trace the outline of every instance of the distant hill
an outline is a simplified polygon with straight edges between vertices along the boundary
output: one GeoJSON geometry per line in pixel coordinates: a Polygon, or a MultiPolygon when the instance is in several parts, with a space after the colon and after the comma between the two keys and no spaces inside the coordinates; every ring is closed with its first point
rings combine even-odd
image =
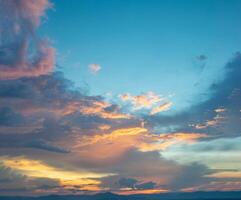
{"type": "Polygon", "coordinates": [[[111,193],[101,193],[93,195],[66,195],[68,196],[60,195],[54,195],[35,197],[12,197],[0,196],[0,200],[241,200],[241,191],[237,191],[239,192],[203,192],[181,193],[168,193],[141,195],[143,194],[135,195],[119,195],[111,193]]]}

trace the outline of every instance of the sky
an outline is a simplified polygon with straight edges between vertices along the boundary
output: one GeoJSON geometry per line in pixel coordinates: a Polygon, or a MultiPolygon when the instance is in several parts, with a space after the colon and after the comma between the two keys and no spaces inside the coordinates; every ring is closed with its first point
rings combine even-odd
{"type": "Polygon", "coordinates": [[[101,192],[113,192],[119,194],[148,194],[165,192],[216,191],[234,191],[241,190],[241,163],[240,159],[241,127],[241,52],[241,2],[233,0],[172,1],[158,0],[84,0],[78,1],[58,0],[0,0],[0,195],[12,195],[89,194],[101,192]]]}

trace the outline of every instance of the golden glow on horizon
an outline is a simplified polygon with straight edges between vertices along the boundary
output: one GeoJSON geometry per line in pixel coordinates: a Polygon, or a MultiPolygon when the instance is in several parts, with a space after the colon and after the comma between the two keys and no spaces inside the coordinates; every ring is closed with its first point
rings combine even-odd
{"type": "Polygon", "coordinates": [[[84,185],[99,185],[101,181],[97,180],[97,179],[108,176],[113,174],[96,173],[84,171],[83,172],[73,171],[69,171],[53,167],[39,160],[34,160],[28,159],[21,157],[16,157],[12,158],[6,158],[2,160],[3,165],[14,170],[15,170],[25,176],[35,178],[47,178],[57,180],[63,185],[67,187],[67,186],[84,185]]]}
{"type": "Polygon", "coordinates": [[[139,194],[156,194],[169,192],[169,190],[163,189],[154,189],[138,190],[129,189],[125,190],[121,190],[117,192],[114,192],[114,193],[122,195],[126,195],[139,194]]]}

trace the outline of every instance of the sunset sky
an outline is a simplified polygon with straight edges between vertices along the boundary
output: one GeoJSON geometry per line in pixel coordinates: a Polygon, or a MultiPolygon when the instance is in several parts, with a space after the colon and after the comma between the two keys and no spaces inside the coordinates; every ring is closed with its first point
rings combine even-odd
{"type": "Polygon", "coordinates": [[[0,0],[0,195],[91,194],[101,192],[111,192],[119,194],[147,194],[167,192],[214,191],[241,191],[241,27],[241,1],[237,0],[67,0],[0,0]]]}

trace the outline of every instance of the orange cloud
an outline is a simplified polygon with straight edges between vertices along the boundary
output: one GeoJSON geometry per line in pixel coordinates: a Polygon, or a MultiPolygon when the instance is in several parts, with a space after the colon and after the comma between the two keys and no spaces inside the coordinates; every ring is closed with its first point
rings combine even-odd
{"type": "Polygon", "coordinates": [[[144,152],[149,151],[164,150],[170,146],[175,144],[182,143],[192,143],[199,139],[207,136],[206,134],[194,133],[170,133],[172,134],[168,134],[154,135],[155,134],[146,135],[147,139],[146,138],[146,142],[144,142],[139,145],[139,149],[144,152]]]}
{"type": "Polygon", "coordinates": [[[152,110],[150,112],[151,115],[157,114],[157,113],[169,110],[172,105],[172,102],[169,102],[159,95],[157,95],[153,92],[148,92],[140,95],[134,96],[133,96],[128,93],[120,95],[120,99],[124,102],[130,102],[133,107],[134,110],[144,109],[148,109],[152,110]]]}
{"type": "Polygon", "coordinates": [[[93,136],[90,138],[88,139],[92,142],[90,143],[93,144],[99,142],[103,140],[114,140],[119,138],[122,137],[134,136],[145,132],[148,130],[144,128],[135,127],[135,128],[118,129],[114,131],[109,134],[97,135],[93,136]]]}
{"type": "Polygon", "coordinates": [[[111,127],[112,126],[106,125],[100,125],[98,128],[101,130],[109,130],[111,127]]]}
{"type": "Polygon", "coordinates": [[[88,106],[80,107],[80,111],[85,114],[88,115],[97,115],[103,118],[108,119],[130,119],[130,115],[121,113],[105,111],[105,108],[109,107],[110,105],[109,103],[98,101],[100,102],[97,101],[93,102],[91,106],[88,106]]]}
{"type": "Polygon", "coordinates": [[[138,109],[136,110],[143,108],[149,108],[155,104],[163,100],[162,99],[159,95],[157,95],[152,92],[148,92],[148,93],[136,96],[133,96],[128,93],[120,95],[121,100],[124,101],[130,101],[131,103],[134,107],[134,109],[138,109]]]}
{"type": "Polygon", "coordinates": [[[153,108],[150,113],[152,115],[157,114],[157,113],[169,110],[173,103],[171,102],[167,102],[163,104],[153,108]]]}
{"type": "Polygon", "coordinates": [[[165,189],[147,189],[139,190],[128,189],[124,190],[121,190],[117,192],[114,192],[114,193],[122,195],[126,195],[141,194],[156,194],[169,192],[169,190],[165,189]]]}
{"type": "Polygon", "coordinates": [[[126,151],[131,148],[135,148],[143,152],[164,150],[170,146],[175,144],[182,143],[192,143],[203,137],[207,137],[207,134],[193,133],[182,133],[160,134],[161,135],[155,134],[151,134],[146,128],[138,127],[131,128],[119,129],[113,131],[110,133],[102,134],[91,136],[84,136],[79,139],[76,145],[72,146],[75,151],[83,151],[80,149],[88,149],[89,155],[95,157],[95,159],[101,159],[105,157],[117,157],[126,151]],[[115,149],[115,151],[111,151],[111,149],[115,149]]]}
{"type": "Polygon", "coordinates": [[[192,125],[190,126],[194,126],[197,129],[204,129],[210,127],[215,127],[222,123],[223,123],[225,118],[223,113],[227,110],[223,108],[217,108],[219,109],[215,109],[216,114],[217,113],[213,119],[208,120],[205,122],[200,124],[192,125]]]}
{"type": "Polygon", "coordinates": [[[2,164],[7,167],[20,173],[25,176],[33,178],[46,178],[55,180],[59,180],[60,184],[65,187],[80,186],[96,185],[96,186],[100,184],[100,182],[101,181],[95,180],[106,176],[112,175],[114,174],[100,173],[95,173],[88,171],[81,171],[65,170],[54,167],[47,164],[39,160],[33,160],[22,157],[16,157],[12,158],[4,157],[6,158],[2,158],[2,164]]]}
{"type": "Polygon", "coordinates": [[[207,177],[218,178],[240,178],[241,180],[241,172],[239,171],[221,171],[223,172],[218,172],[208,175],[207,176],[207,177]]]}

